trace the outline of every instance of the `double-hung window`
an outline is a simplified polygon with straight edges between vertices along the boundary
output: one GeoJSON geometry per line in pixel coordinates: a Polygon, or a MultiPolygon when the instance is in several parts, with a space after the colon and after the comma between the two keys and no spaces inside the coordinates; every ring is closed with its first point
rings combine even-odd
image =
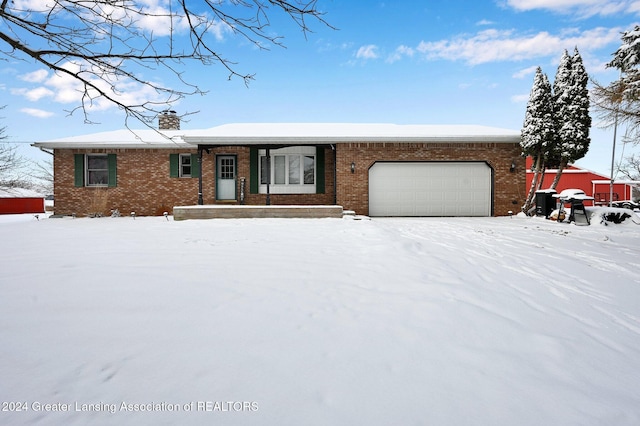
{"type": "Polygon", "coordinates": [[[180,177],[191,177],[192,173],[192,154],[179,154],[179,173],[180,177]]]}
{"type": "Polygon", "coordinates": [[[169,173],[171,178],[195,178],[199,177],[199,172],[198,155],[192,153],[176,154],[169,154],[169,173]]]}
{"type": "Polygon", "coordinates": [[[86,154],[86,186],[107,186],[109,174],[108,165],[108,158],[106,154],[86,154]]]}
{"type": "Polygon", "coordinates": [[[74,154],[74,186],[79,187],[115,187],[117,179],[117,158],[116,154],[98,154],[88,153],[86,154],[74,154]]]}
{"type": "Polygon", "coordinates": [[[266,157],[266,150],[259,150],[260,166],[260,193],[266,193],[266,188],[268,182],[270,193],[292,194],[297,193],[316,193],[316,147],[309,147],[299,146],[297,147],[292,147],[270,150],[270,156],[266,157]]]}

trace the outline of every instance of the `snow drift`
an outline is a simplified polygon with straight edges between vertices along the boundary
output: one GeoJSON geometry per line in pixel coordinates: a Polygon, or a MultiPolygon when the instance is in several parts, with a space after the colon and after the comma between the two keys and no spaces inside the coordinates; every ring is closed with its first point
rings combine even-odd
{"type": "Polygon", "coordinates": [[[15,425],[95,424],[100,425],[219,424],[231,425],[407,425],[411,424],[482,425],[635,425],[640,423],[640,290],[638,282],[640,228],[629,221],[619,225],[581,227],[534,218],[482,218],[345,220],[259,219],[173,222],[164,218],[28,219],[0,222],[0,403],[0,423],[15,425]]]}

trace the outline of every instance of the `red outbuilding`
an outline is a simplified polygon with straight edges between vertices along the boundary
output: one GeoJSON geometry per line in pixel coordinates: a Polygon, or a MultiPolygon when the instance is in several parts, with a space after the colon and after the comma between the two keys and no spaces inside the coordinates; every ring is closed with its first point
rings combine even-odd
{"type": "Polygon", "coordinates": [[[45,213],[45,207],[44,196],[34,191],[20,188],[0,188],[0,214],[12,214],[35,213],[45,213]]]}
{"type": "MultiPolygon", "coordinates": [[[[608,205],[610,197],[610,177],[573,165],[569,165],[563,172],[556,188],[558,193],[566,189],[581,189],[586,195],[594,198],[594,202],[588,201],[584,205],[608,205]]],[[[613,189],[613,201],[636,200],[639,196],[638,192],[640,189],[640,181],[624,180],[614,180],[613,189]]],[[[541,189],[546,189],[550,187],[555,177],[557,171],[555,168],[546,170],[541,189]]],[[[526,189],[528,193],[533,178],[532,165],[532,157],[527,157],[526,189]]]]}

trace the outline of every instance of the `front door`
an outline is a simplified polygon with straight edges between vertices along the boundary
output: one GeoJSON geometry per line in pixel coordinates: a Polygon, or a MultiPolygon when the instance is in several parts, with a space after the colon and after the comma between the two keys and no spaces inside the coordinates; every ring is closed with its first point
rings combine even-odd
{"type": "Polygon", "coordinates": [[[216,172],[216,200],[236,200],[236,157],[231,155],[217,155],[216,172]]]}

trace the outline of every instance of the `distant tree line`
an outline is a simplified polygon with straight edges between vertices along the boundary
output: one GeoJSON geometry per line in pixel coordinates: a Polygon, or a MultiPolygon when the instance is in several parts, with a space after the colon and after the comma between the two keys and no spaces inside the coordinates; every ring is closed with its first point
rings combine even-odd
{"type": "MultiPolygon", "coordinates": [[[[619,78],[607,85],[603,85],[593,80],[592,97],[594,101],[594,105],[600,120],[606,128],[615,128],[619,126],[625,129],[623,142],[637,145],[640,141],[640,26],[636,25],[633,29],[624,32],[621,36],[622,45],[613,53],[613,58],[606,67],[618,70],[619,78]]],[[[617,165],[618,169],[627,179],[640,179],[640,156],[632,153],[624,158],[622,162],[617,165]]]]}
{"type": "MultiPolygon", "coordinates": [[[[0,129],[0,188],[17,188],[32,189],[40,192],[44,195],[53,193],[53,168],[52,161],[48,160],[43,163],[36,163],[19,154],[18,146],[14,144],[10,144],[5,142],[7,138],[6,127],[2,126],[0,129]]],[[[5,107],[3,105],[0,110],[5,107]]]]}

